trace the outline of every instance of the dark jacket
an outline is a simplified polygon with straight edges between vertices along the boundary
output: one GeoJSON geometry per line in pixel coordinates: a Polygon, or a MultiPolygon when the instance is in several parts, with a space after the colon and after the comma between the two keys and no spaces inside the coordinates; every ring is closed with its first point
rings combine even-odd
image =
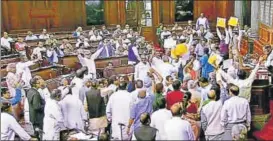
{"type": "Polygon", "coordinates": [[[101,117],[106,115],[105,110],[106,112],[106,108],[103,97],[101,97],[101,93],[100,90],[93,88],[91,88],[87,93],[86,97],[88,109],[89,115],[90,120],[92,118],[96,118],[101,117]]]}
{"type": "Polygon", "coordinates": [[[156,135],[157,129],[149,126],[143,125],[142,126],[136,129],[134,133],[135,136],[137,140],[144,141],[155,141],[156,137],[156,135]]]}
{"type": "Polygon", "coordinates": [[[42,98],[37,90],[33,88],[32,88],[27,91],[27,97],[29,105],[30,122],[33,124],[34,128],[39,127],[37,128],[43,129],[43,125],[44,111],[45,102],[42,98]]]}

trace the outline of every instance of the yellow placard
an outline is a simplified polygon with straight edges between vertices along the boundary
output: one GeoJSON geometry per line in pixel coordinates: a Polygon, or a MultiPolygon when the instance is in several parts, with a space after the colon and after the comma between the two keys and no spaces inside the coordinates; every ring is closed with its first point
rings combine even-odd
{"type": "Polygon", "coordinates": [[[224,18],[217,17],[217,27],[221,27],[225,28],[226,26],[226,19],[224,18]]]}
{"type": "Polygon", "coordinates": [[[228,25],[233,26],[237,26],[238,24],[238,18],[234,17],[230,17],[229,22],[228,20],[228,25]]]}
{"type": "Polygon", "coordinates": [[[208,60],[208,63],[212,65],[215,65],[216,64],[217,56],[216,54],[212,55],[211,55],[208,60]]]}

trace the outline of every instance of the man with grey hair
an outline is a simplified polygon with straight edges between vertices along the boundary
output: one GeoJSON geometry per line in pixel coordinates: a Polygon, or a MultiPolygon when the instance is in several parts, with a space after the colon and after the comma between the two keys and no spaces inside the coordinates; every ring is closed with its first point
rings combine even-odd
{"type": "Polygon", "coordinates": [[[149,63],[148,61],[147,63],[147,59],[145,55],[142,55],[140,56],[141,60],[135,67],[135,71],[134,76],[135,80],[138,80],[139,79],[143,81],[145,76],[147,76],[147,74],[149,71],[151,67],[149,63]]]}

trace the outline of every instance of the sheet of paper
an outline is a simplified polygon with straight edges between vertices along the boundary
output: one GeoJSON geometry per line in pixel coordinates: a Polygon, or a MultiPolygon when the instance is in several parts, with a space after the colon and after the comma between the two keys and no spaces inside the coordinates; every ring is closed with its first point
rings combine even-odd
{"type": "Polygon", "coordinates": [[[226,69],[230,67],[231,65],[232,67],[233,61],[232,59],[228,59],[228,60],[223,61],[223,68],[226,69]]]}

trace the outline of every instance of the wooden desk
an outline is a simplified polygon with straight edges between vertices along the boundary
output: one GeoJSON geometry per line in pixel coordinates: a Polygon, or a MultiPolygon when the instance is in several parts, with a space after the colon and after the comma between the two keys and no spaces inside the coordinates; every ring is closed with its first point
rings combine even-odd
{"type": "Polygon", "coordinates": [[[270,97],[269,93],[273,85],[265,85],[261,86],[252,86],[251,96],[251,100],[250,104],[251,112],[252,115],[259,115],[268,114],[270,109],[269,106],[270,97]]]}

